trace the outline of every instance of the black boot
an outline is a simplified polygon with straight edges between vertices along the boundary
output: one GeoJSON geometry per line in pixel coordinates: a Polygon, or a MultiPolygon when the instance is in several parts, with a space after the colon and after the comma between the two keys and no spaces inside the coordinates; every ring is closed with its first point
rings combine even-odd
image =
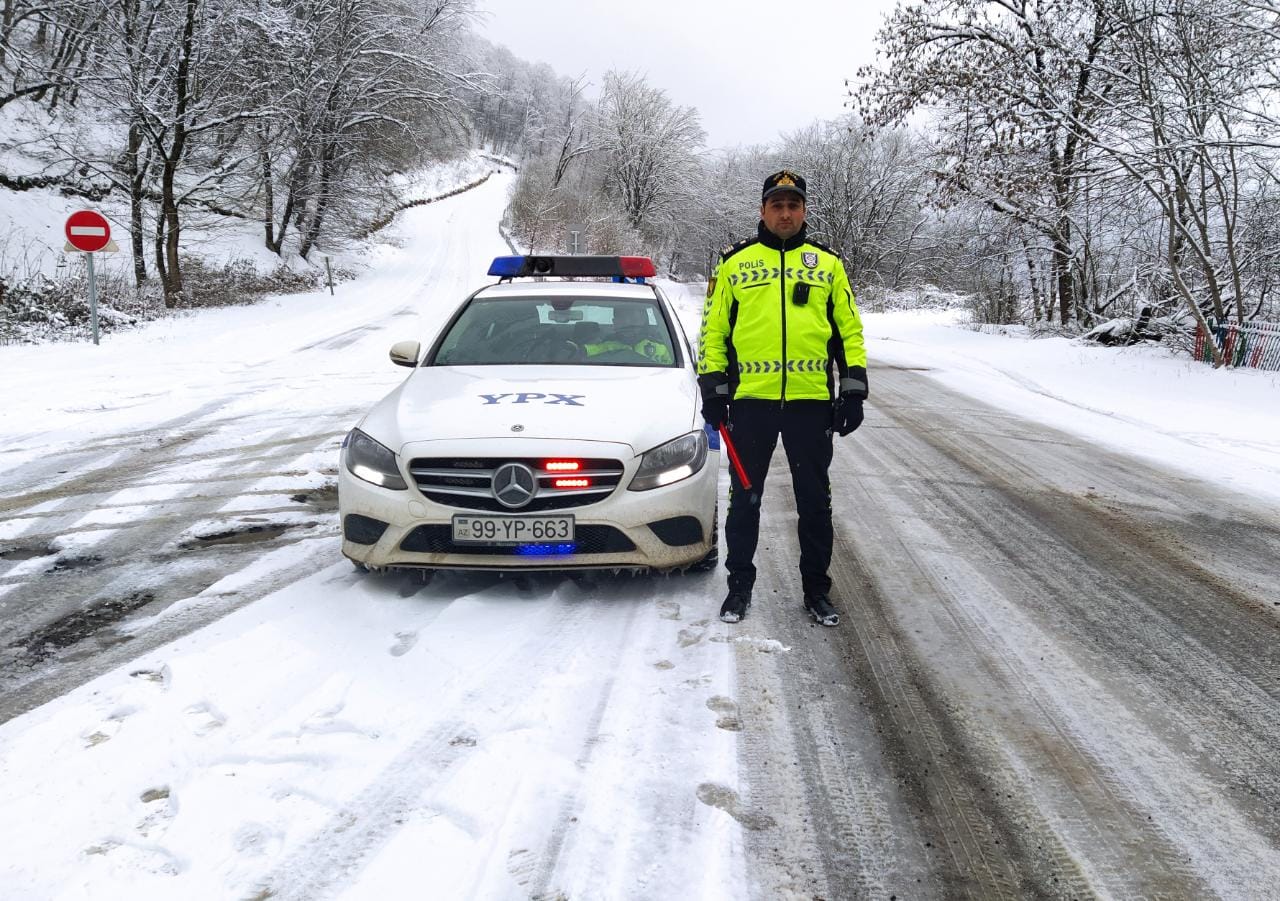
{"type": "Polygon", "coordinates": [[[731,590],[725,600],[720,611],[720,619],[727,623],[737,623],[745,616],[751,602],[750,594],[745,592],[731,590]]]}
{"type": "Polygon", "coordinates": [[[825,626],[833,627],[839,625],[839,613],[831,603],[829,598],[825,592],[815,592],[804,596],[804,604],[806,609],[815,621],[825,626]]]}

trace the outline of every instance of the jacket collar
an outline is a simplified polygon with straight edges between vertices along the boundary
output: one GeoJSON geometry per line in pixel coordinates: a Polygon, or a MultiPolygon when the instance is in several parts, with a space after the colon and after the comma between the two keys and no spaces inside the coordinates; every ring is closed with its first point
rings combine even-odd
{"type": "Polygon", "coordinates": [[[762,219],[758,224],[758,240],[763,244],[773,249],[783,251],[797,248],[806,241],[807,229],[807,222],[802,225],[800,230],[793,236],[785,241],[767,229],[762,219]]]}

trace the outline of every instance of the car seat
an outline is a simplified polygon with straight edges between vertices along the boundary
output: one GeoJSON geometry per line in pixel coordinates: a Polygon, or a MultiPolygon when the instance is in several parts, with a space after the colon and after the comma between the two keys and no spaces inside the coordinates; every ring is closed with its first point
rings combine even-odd
{"type": "Polygon", "coordinates": [[[645,340],[654,341],[665,346],[669,343],[663,330],[650,324],[650,307],[644,304],[634,303],[614,306],[613,323],[613,335],[616,340],[629,345],[635,345],[645,340]]]}
{"type": "Polygon", "coordinates": [[[627,304],[614,307],[613,320],[616,329],[648,328],[650,324],[648,307],[640,304],[627,304]]]}

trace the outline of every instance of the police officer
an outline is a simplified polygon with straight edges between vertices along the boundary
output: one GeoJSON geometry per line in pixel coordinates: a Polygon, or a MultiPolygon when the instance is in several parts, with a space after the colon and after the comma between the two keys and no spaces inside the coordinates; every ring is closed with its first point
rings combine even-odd
{"type": "Polygon", "coordinates": [[[806,179],[785,169],[764,180],[757,236],[726,248],[710,282],[701,325],[699,376],[705,420],[716,429],[726,423],[753,490],[747,492],[733,471],[726,526],[728,593],[719,615],[724,622],[739,622],[749,608],[756,572],[753,560],[758,540],[760,500],[772,456],[780,435],[789,463],[799,519],[800,570],[806,610],[821,625],[838,626],[840,616],[830,600],[829,568],[833,541],[828,470],[832,457],[832,431],[845,436],[861,425],[868,388],[861,321],[843,264],[836,253],[806,236],[806,179]]]}

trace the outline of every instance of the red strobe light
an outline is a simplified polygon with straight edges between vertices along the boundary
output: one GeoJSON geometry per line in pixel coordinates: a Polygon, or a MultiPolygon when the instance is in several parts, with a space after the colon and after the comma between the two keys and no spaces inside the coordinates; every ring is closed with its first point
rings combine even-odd
{"type": "Polygon", "coordinates": [[[545,468],[548,472],[553,472],[557,473],[564,472],[577,472],[581,470],[581,463],[578,461],[556,460],[546,461],[545,468]]]}
{"type": "Polygon", "coordinates": [[[591,486],[591,480],[587,478],[558,478],[553,481],[553,487],[557,489],[563,489],[586,488],[591,486]]]}
{"type": "Polygon", "coordinates": [[[619,258],[623,276],[629,278],[656,277],[656,269],[651,259],[647,257],[636,257],[624,256],[619,258]]]}

